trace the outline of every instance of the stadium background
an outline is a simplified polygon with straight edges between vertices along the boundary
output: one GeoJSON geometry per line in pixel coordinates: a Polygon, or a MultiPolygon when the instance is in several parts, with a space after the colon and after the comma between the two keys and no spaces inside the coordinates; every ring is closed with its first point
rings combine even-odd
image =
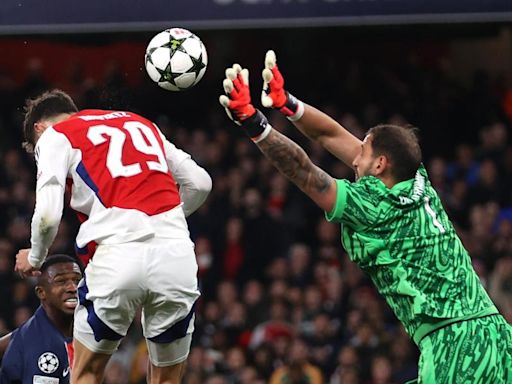
{"type": "MultiPolygon", "coordinates": [[[[278,378],[280,367],[287,366],[298,372],[310,372],[309,380],[296,383],[367,384],[401,383],[416,376],[417,351],[369,281],[348,259],[339,242],[339,228],[324,221],[322,212],[277,172],[227,118],[217,101],[225,68],[236,61],[249,68],[256,105],[264,54],[269,47],[275,50],[289,89],[302,99],[325,110],[361,138],[370,126],[382,121],[419,126],[427,170],[472,258],[479,275],[503,314],[512,322],[512,147],[509,140],[512,121],[512,29],[509,23],[512,5],[499,1],[484,2],[487,9],[478,8],[479,1],[464,2],[469,8],[457,9],[457,2],[417,2],[398,12],[402,0],[328,2],[228,1],[176,1],[174,19],[166,12],[150,13],[157,1],[149,1],[146,8],[124,6],[119,14],[102,14],[101,5],[93,12],[83,4],[70,10],[59,0],[40,10],[35,1],[15,2],[7,1],[0,3],[0,145],[0,334],[5,334],[29,318],[38,304],[31,281],[21,281],[12,273],[16,251],[29,245],[30,219],[34,203],[34,163],[20,148],[23,99],[55,86],[69,92],[82,108],[130,109],[153,119],[176,145],[189,152],[212,175],[214,188],[205,205],[188,220],[198,256],[202,297],[197,309],[196,331],[184,383],[265,383],[278,378]],[[143,68],[144,47],[153,34],[170,25],[188,27],[201,37],[209,52],[209,66],[204,78],[195,88],[181,93],[169,93],[150,82],[143,68]],[[232,6],[228,21],[214,6],[232,6]],[[80,6],[87,20],[80,25],[80,6]],[[383,5],[398,7],[390,14],[383,5]],[[138,11],[145,20],[134,22],[138,11]],[[321,372],[321,380],[313,372],[321,372]]],[[[107,370],[106,383],[143,383],[147,359],[137,321],[107,370]]],[[[350,170],[296,132],[281,116],[271,115],[273,125],[301,143],[316,163],[336,177],[353,178],[350,170]]],[[[68,209],[52,251],[72,253],[77,221],[68,209]]]]}

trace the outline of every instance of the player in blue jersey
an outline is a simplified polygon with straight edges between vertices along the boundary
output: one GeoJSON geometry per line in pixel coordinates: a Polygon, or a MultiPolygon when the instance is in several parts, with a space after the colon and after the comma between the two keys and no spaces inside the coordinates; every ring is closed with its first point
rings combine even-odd
{"type": "Polygon", "coordinates": [[[70,365],[73,359],[72,338],[73,316],[78,301],[77,296],[77,284],[83,276],[79,265],[75,259],[66,255],[53,255],[48,257],[42,265],[35,290],[41,305],[27,322],[10,334],[10,341],[2,361],[2,366],[0,376],[0,384],[14,383],[29,384],[70,384],[70,365]]]}

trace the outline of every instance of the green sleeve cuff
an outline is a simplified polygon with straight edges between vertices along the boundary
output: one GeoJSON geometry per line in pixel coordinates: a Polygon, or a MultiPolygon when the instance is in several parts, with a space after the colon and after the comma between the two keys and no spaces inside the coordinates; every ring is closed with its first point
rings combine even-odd
{"type": "Polygon", "coordinates": [[[325,212],[325,217],[327,221],[332,222],[337,222],[341,221],[342,216],[346,206],[347,186],[347,180],[336,180],[337,189],[337,193],[335,205],[330,212],[325,212]]]}

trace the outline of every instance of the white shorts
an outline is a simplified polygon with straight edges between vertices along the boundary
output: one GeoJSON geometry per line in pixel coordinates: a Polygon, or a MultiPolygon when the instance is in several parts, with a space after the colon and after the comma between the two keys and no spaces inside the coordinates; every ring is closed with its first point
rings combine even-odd
{"type": "Polygon", "coordinates": [[[172,239],[155,238],[144,241],[110,245],[99,245],[92,260],[86,268],[84,277],[79,285],[79,304],[75,312],[74,329],[74,337],[92,351],[110,354],[114,352],[130,326],[138,309],[142,307],[142,325],[144,335],[150,346],[150,360],[157,366],[176,364],[186,359],[190,343],[190,335],[194,329],[194,304],[199,296],[197,277],[197,265],[192,241],[188,239],[172,239]],[[162,347],[164,356],[158,356],[159,343],[162,347]],[[176,344],[176,349],[169,349],[169,344],[176,344]]]}

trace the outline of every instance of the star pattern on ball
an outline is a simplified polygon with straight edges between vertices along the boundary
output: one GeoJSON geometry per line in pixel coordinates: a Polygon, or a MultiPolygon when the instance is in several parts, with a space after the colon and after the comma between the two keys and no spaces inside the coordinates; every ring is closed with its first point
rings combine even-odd
{"type": "Polygon", "coordinates": [[[187,38],[188,37],[182,38],[178,38],[170,36],[170,40],[169,42],[162,45],[162,47],[166,48],[170,48],[171,52],[179,51],[186,52],[184,48],[182,48],[183,41],[184,42],[187,38]]]}
{"type": "Polygon", "coordinates": [[[170,83],[176,86],[174,79],[180,73],[173,73],[171,70],[171,66],[170,62],[169,62],[166,67],[166,68],[162,70],[158,68],[156,68],[159,73],[160,73],[161,77],[160,76],[159,82],[161,82],[165,81],[170,83]]]}
{"type": "Polygon", "coordinates": [[[205,63],[203,61],[203,54],[202,51],[198,58],[194,58],[193,56],[190,56],[190,58],[193,64],[192,67],[186,72],[194,72],[196,77],[197,77],[202,69],[206,67],[205,63]]]}

